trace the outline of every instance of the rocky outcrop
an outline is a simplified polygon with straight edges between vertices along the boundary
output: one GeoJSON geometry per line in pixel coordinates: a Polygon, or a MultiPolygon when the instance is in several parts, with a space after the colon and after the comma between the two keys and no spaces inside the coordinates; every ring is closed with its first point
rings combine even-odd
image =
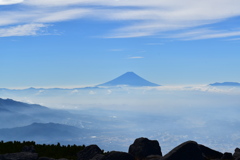
{"type": "MultiPolygon", "coordinates": [[[[142,137],[135,140],[133,144],[129,148],[129,153],[116,151],[112,151],[108,153],[104,153],[97,145],[91,145],[86,147],[75,155],[77,155],[77,160],[240,160],[240,149],[236,147],[234,154],[228,152],[222,153],[207,147],[198,143],[194,141],[188,141],[183,143],[176,147],[164,156],[162,155],[161,148],[157,140],[151,140],[142,137]]],[[[53,158],[43,157],[38,157],[38,152],[37,154],[33,146],[26,146],[21,150],[24,152],[11,153],[0,155],[0,160],[57,160],[53,158]]],[[[59,159],[60,160],[68,160],[64,158],[59,159]]]]}
{"type": "Polygon", "coordinates": [[[104,156],[101,160],[134,160],[134,158],[131,154],[123,152],[113,151],[104,156]]]}
{"type": "Polygon", "coordinates": [[[226,152],[225,152],[222,157],[221,160],[234,160],[232,153],[226,152]]]}
{"type": "Polygon", "coordinates": [[[144,160],[161,160],[162,158],[162,156],[158,155],[149,155],[151,156],[147,156],[144,160]]]}
{"type": "Polygon", "coordinates": [[[38,158],[38,154],[36,153],[24,152],[20,152],[18,153],[11,153],[2,155],[2,160],[37,160],[38,158]]]}
{"type": "Polygon", "coordinates": [[[91,159],[89,160],[100,160],[105,156],[102,154],[98,154],[96,155],[91,159]]]}
{"type": "Polygon", "coordinates": [[[199,146],[196,142],[192,141],[188,141],[186,142],[181,144],[172,150],[161,159],[162,160],[204,160],[204,158],[201,151],[199,146]]]}
{"type": "Polygon", "coordinates": [[[160,146],[158,141],[154,140],[150,140],[142,137],[143,138],[140,138],[136,139],[132,145],[130,145],[128,153],[134,156],[136,160],[141,160],[147,157],[147,156],[154,155],[162,156],[162,154],[160,146]]]}
{"type": "Polygon", "coordinates": [[[238,148],[236,148],[234,154],[233,155],[234,159],[236,159],[240,160],[240,149],[238,148]]]}
{"type": "Polygon", "coordinates": [[[199,147],[201,151],[203,156],[207,159],[221,159],[223,155],[223,153],[216,151],[207,147],[203,145],[199,144],[199,147]]]}
{"type": "Polygon", "coordinates": [[[102,152],[100,148],[96,145],[92,145],[88,146],[84,149],[81,151],[77,153],[78,160],[89,160],[95,157],[96,155],[101,154],[102,154],[102,152]]]}
{"type": "Polygon", "coordinates": [[[39,157],[39,159],[37,160],[56,160],[54,158],[44,157],[39,157]]]}

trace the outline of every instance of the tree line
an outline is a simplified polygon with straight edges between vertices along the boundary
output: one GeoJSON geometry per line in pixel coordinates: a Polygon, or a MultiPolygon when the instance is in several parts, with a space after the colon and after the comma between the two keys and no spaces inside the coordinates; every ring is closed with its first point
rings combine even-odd
{"type": "Polygon", "coordinates": [[[0,154],[13,153],[20,152],[22,151],[24,147],[29,146],[33,146],[33,147],[40,158],[41,157],[48,157],[57,159],[62,158],[73,159],[73,160],[77,159],[77,153],[85,148],[85,145],[80,145],[82,146],[76,145],[61,145],[60,143],[54,144],[37,144],[33,141],[22,141],[24,142],[16,141],[10,141],[8,142],[0,141],[0,154]]]}

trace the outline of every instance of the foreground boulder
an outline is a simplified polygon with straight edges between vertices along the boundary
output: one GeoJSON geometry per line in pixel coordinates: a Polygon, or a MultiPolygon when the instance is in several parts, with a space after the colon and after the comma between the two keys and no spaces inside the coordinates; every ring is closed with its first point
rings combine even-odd
{"type": "Polygon", "coordinates": [[[163,157],[161,160],[204,160],[204,158],[198,144],[196,142],[192,141],[188,141],[184,143],[183,143],[176,147],[163,157]]]}
{"type": "Polygon", "coordinates": [[[137,160],[141,160],[145,158],[150,155],[157,155],[162,156],[162,154],[160,146],[158,142],[159,141],[154,140],[150,140],[146,138],[137,138],[131,146],[130,144],[129,150],[129,154],[133,155],[137,160]]]}
{"type": "Polygon", "coordinates": [[[95,157],[96,155],[101,154],[102,154],[102,152],[100,148],[96,145],[91,145],[89,146],[88,146],[81,151],[77,153],[78,160],[89,160],[95,157]]]}
{"type": "Polygon", "coordinates": [[[225,152],[222,157],[221,160],[234,160],[232,153],[226,152],[225,152]]]}
{"type": "Polygon", "coordinates": [[[131,154],[123,152],[113,151],[104,156],[101,160],[134,160],[134,158],[131,154]]]}
{"type": "Polygon", "coordinates": [[[239,159],[240,160],[240,149],[238,148],[236,148],[234,154],[233,155],[234,159],[239,159]]]}
{"type": "Polygon", "coordinates": [[[221,159],[223,155],[223,153],[216,151],[207,147],[203,145],[199,144],[199,147],[202,152],[202,154],[205,158],[210,159],[221,159]]]}
{"type": "Polygon", "coordinates": [[[162,156],[158,155],[149,155],[151,156],[147,156],[144,160],[161,160],[162,158],[162,156]]]}
{"type": "Polygon", "coordinates": [[[101,159],[105,156],[102,154],[98,154],[96,155],[91,159],[89,160],[103,160],[101,159]]]}

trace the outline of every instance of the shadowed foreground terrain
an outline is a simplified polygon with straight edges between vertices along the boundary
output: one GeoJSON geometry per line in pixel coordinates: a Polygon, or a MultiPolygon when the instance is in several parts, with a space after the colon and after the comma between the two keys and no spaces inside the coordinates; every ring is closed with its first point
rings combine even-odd
{"type": "Polygon", "coordinates": [[[226,152],[222,153],[218,151],[212,149],[198,143],[194,141],[187,141],[179,145],[173,149],[165,155],[162,154],[161,147],[157,140],[151,140],[142,137],[135,140],[134,143],[129,146],[128,152],[123,152],[115,151],[105,152],[96,145],[82,146],[71,145],[66,146],[58,144],[56,145],[44,145],[35,144],[35,142],[16,142],[18,141],[4,143],[2,140],[0,143],[0,160],[51,160],[58,159],[64,160],[68,159],[81,160],[240,160],[240,149],[236,148],[234,153],[226,152]]]}

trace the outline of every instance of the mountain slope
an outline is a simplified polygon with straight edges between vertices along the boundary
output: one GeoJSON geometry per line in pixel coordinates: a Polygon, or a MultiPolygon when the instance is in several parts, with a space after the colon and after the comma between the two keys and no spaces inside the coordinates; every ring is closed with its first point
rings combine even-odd
{"type": "Polygon", "coordinates": [[[98,85],[99,86],[117,86],[121,85],[134,86],[140,87],[147,86],[160,86],[160,85],[150,82],[144,79],[133,72],[128,72],[108,82],[98,85]]]}
{"type": "MultiPolygon", "coordinates": [[[[67,123],[67,120],[72,119],[76,119],[76,116],[66,111],[62,110],[56,110],[45,107],[40,105],[34,104],[30,104],[13,100],[11,99],[1,99],[0,97],[0,123],[0,128],[10,128],[29,125],[35,122],[42,123],[54,122],[57,123],[67,123]]],[[[77,122],[81,120],[76,121],[77,122]]]]}
{"type": "Polygon", "coordinates": [[[16,140],[21,141],[29,141],[36,141],[40,143],[54,143],[62,141],[78,139],[83,136],[87,133],[84,133],[83,129],[67,125],[60,124],[54,123],[34,123],[28,126],[12,128],[4,129],[0,129],[0,139],[6,141],[12,141],[16,140]]]}
{"type": "Polygon", "coordinates": [[[4,99],[0,98],[0,109],[2,110],[6,110],[14,112],[20,112],[24,111],[23,112],[27,110],[28,111],[34,110],[37,111],[35,110],[41,111],[39,110],[44,111],[48,110],[48,108],[37,104],[30,104],[22,102],[11,100],[13,99],[4,99]]]}

